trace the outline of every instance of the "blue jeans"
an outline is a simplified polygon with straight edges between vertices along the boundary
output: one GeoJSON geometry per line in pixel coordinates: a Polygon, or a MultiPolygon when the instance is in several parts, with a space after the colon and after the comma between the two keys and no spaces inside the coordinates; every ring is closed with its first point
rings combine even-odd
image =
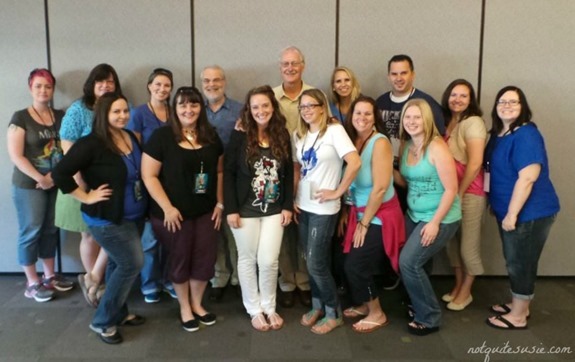
{"type": "Polygon", "coordinates": [[[408,238],[401,252],[399,261],[402,280],[411,300],[415,315],[414,321],[419,323],[429,328],[438,327],[441,321],[441,309],[430,281],[424,267],[430,259],[444,248],[448,240],[454,236],[460,225],[460,221],[447,224],[440,224],[439,232],[432,244],[426,247],[421,246],[421,230],[428,223],[424,222],[414,222],[410,217],[406,216],[405,220],[406,224],[406,234],[408,238]]]}
{"type": "Polygon", "coordinates": [[[312,299],[312,308],[318,310],[324,310],[327,317],[333,319],[338,318],[341,314],[341,308],[337,292],[336,284],[331,271],[332,244],[331,240],[337,223],[338,214],[330,215],[318,215],[301,210],[299,217],[299,239],[305,251],[305,257],[310,278],[310,284],[312,299]]]}
{"type": "Polygon", "coordinates": [[[39,258],[44,259],[55,258],[59,229],[54,225],[55,209],[55,204],[57,192],[56,187],[50,190],[30,189],[26,189],[12,186],[12,196],[16,209],[17,217],[19,226],[18,231],[18,258],[20,266],[27,266],[35,264],[39,258]]]}
{"type": "Polygon", "coordinates": [[[543,248],[551,228],[556,218],[556,214],[552,216],[546,217],[522,223],[517,223],[515,231],[504,231],[501,227],[501,223],[498,221],[499,232],[502,240],[504,257],[506,261],[506,265],[510,280],[512,297],[519,299],[528,300],[533,299],[535,282],[537,275],[538,262],[543,248]]]}
{"type": "Polygon", "coordinates": [[[88,226],[97,241],[108,254],[108,262],[106,272],[106,290],[98,306],[92,322],[92,326],[104,330],[111,328],[121,323],[128,315],[128,308],[126,302],[134,282],[138,276],[143,264],[143,253],[137,225],[132,221],[125,220],[119,225],[114,224],[102,226],[88,226]]]}
{"type": "Polygon", "coordinates": [[[164,272],[165,260],[167,260],[167,250],[161,246],[153,231],[151,221],[147,220],[144,225],[144,228],[142,233],[141,240],[144,256],[144,264],[140,273],[141,279],[141,291],[143,295],[160,292],[164,286],[171,286],[171,283],[164,278],[165,274],[164,272]]]}

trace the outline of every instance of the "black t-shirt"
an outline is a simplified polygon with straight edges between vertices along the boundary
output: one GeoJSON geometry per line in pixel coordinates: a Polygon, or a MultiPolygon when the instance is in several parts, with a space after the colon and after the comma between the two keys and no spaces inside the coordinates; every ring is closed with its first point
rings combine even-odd
{"type": "MultiPolygon", "coordinates": [[[[50,126],[41,125],[33,119],[27,109],[23,109],[14,113],[10,123],[15,125],[25,130],[25,136],[24,155],[39,172],[44,175],[52,171],[62,157],[62,152],[58,133],[64,113],[63,111],[54,109],[54,124],[50,126]]],[[[25,174],[16,167],[14,167],[12,182],[14,186],[27,189],[35,189],[37,182],[25,174]]]]}
{"type": "MultiPolygon", "coordinates": [[[[185,219],[191,219],[213,211],[217,201],[217,176],[218,159],[223,153],[223,146],[221,140],[217,137],[215,143],[206,145],[199,149],[194,150],[182,148],[177,143],[171,127],[161,127],[154,132],[144,148],[144,152],[156,160],[162,163],[159,179],[162,186],[172,205],[177,208],[185,219]],[[206,187],[204,193],[199,193],[199,189],[206,187]]],[[[150,212],[154,216],[160,218],[164,217],[162,210],[156,202],[152,199],[150,212]]]]}
{"type": "Polygon", "coordinates": [[[280,161],[273,157],[270,148],[264,148],[260,147],[260,157],[249,165],[252,170],[253,178],[251,184],[251,189],[244,204],[240,208],[240,216],[245,218],[266,216],[280,213],[282,209],[280,190],[280,178],[279,174],[281,167],[280,161]]]}

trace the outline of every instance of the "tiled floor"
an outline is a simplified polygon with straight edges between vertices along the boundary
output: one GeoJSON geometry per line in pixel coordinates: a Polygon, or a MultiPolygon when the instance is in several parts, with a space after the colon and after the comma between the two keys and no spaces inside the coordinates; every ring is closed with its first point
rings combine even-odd
{"type": "MultiPolygon", "coordinates": [[[[489,314],[487,306],[506,300],[508,284],[505,278],[479,278],[474,289],[474,302],[463,312],[444,312],[442,329],[437,333],[424,337],[411,336],[406,330],[407,319],[401,291],[381,292],[382,305],[391,322],[388,326],[371,334],[361,335],[351,330],[349,320],[344,327],[324,336],[317,336],[299,324],[299,317],[307,310],[300,305],[288,310],[278,310],[286,322],[285,327],[278,331],[264,333],[253,330],[239,298],[229,289],[221,303],[206,302],[206,307],[218,315],[217,324],[211,327],[204,327],[196,333],[185,333],[179,325],[177,303],[164,294],[160,303],[151,305],[145,303],[137,290],[133,291],[129,304],[132,311],[147,316],[148,322],[140,327],[121,327],[125,342],[117,346],[106,345],[88,328],[93,311],[85,302],[79,289],[58,295],[58,299],[45,303],[40,303],[24,298],[24,276],[4,275],[0,277],[0,361],[208,361],[287,360],[344,361],[519,361],[575,360],[575,278],[539,278],[536,297],[532,305],[528,329],[524,331],[500,331],[486,326],[484,320],[489,314]],[[564,348],[550,354],[552,348],[564,348]],[[493,353],[485,355],[490,348],[493,353]]],[[[451,281],[449,277],[434,277],[433,282],[438,296],[448,291],[451,281]]]]}

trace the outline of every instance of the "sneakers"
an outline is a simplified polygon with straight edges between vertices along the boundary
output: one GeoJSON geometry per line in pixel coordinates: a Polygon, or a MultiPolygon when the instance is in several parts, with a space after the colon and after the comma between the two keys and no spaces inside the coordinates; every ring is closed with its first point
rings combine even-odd
{"type": "Polygon", "coordinates": [[[145,295],[144,296],[144,300],[145,302],[150,304],[154,303],[158,303],[160,300],[160,296],[158,292],[152,292],[145,295]]]}
{"type": "Polygon", "coordinates": [[[64,291],[68,291],[72,289],[75,284],[61,275],[55,275],[47,279],[44,275],[42,278],[42,285],[47,289],[51,290],[55,290],[63,292],[64,291]]]}
{"type": "Polygon", "coordinates": [[[38,302],[46,302],[50,300],[54,297],[54,292],[48,289],[41,283],[36,283],[26,287],[25,294],[24,294],[26,298],[34,299],[38,302]]]}
{"type": "Polygon", "coordinates": [[[169,285],[165,285],[163,289],[164,292],[170,295],[171,298],[176,299],[177,299],[177,295],[173,287],[174,286],[169,285]]]}

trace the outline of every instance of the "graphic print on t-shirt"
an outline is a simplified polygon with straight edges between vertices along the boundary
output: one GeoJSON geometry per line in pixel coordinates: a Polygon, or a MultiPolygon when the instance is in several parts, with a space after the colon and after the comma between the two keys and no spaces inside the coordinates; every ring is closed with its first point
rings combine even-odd
{"type": "Polygon", "coordinates": [[[251,185],[255,195],[255,199],[252,204],[252,206],[257,207],[259,206],[262,212],[267,212],[268,205],[276,202],[279,198],[279,177],[278,172],[280,164],[277,160],[262,156],[262,158],[254,163],[255,175],[251,185]]]}
{"type": "MultiPolygon", "coordinates": [[[[318,161],[317,152],[321,146],[321,144],[316,148],[314,148],[316,142],[314,141],[310,148],[302,152],[301,178],[304,179],[307,174],[310,171],[316,166],[318,161]]],[[[317,137],[316,140],[317,142],[317,137]]]]}

